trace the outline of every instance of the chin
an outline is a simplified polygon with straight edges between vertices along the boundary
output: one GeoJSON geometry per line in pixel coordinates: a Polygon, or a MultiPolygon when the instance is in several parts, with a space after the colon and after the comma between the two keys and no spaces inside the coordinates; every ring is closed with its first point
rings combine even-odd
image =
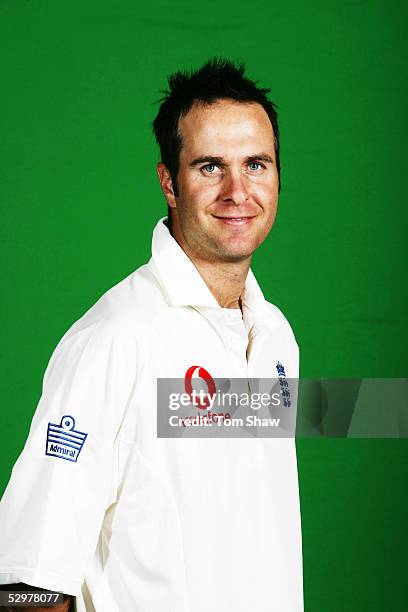
{"type": "Polygon", "coordinates": [[[235,263],[248,260],[252,255],[252,251],[251,253],[222,253],[222,260],[226,262],[235,263]]]}
{"type": "Polygon", "coordinates": [[[235,228],[231,231],[227,231],[214,237],[215,238],[214,242],[218,247],[218,251],[228,257],[242,259],[250,257],[265,239],[269,232],[269,228],[264,225],[261,227],[243,228],[241,229],[235,228]]]}
{"type": "Polygon", "coordinates": [[[256,249],[256,245],[241,245],[243,244],[233,247],[224,245],[220,245],[219,253],[225,260],[230,261],[239,261],[244,260],[252,256],[253,253],[256,249]]]}

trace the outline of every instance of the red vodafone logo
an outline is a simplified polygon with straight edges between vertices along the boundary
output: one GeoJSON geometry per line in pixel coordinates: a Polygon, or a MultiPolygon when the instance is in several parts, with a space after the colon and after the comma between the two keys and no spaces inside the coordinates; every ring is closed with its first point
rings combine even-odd
{"type": "Polygon", "coordinates": [[[198,408],[202,409],[206,409],[210,404],[208,396],[215,395],[216,391],[216,386],[214,380],[207,370],[201,366],[193,365],[187,369],[185,376],[185,389],[186,393],[190,396],[192,401],[198,408]],[[195,378],[199,378],[203,379],[206,383],[207,387],[207,396],[201,402],[197,397],[193,398],[193,388],[192,379],[195,378]]]}

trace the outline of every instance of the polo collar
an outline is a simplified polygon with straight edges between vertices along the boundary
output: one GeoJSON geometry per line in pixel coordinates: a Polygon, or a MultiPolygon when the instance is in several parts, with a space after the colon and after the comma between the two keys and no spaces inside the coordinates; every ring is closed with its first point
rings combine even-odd
{"type": "MultiPolygon", "coordinates": [[[[189,306],[211,308],[221,308],[195,266],[172,236],[164,222],[167,217],[163,217],[158,222],[154,230],[152,241],[152,260],[159,274],[161,282],[172,305],[177,306],[189,306]]],[[[267,304],[260,288],[251,270],[249,269],[242,298],[244,305],[253,310],[265,310],[267,304]]]]}

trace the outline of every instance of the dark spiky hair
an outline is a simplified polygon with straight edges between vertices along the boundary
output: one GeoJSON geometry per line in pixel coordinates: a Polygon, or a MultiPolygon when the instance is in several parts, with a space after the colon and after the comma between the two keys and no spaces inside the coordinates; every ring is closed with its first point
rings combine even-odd
{"type": "Polygon", "coordinates": [[[178,71],[168,76],[168,89],[160,91],[165,95],[156,102],[162,103],[152,125],[154,134],[160,149],[161,161],[165,164],[171,175],[174,193],[178,196],[177,178],[179,167],[179,155],[182,144],[181,135],[178,126],[180,117],[185,116],[191,108],[195,102],[211,104],[221,99],[230,99],[244,103],[255,102],[260,104],[266,112],[273,126],[276,162],[280,185],[279,133],[276,106],[267,96],[271,89],[257,87],[257,82],[251,80],[245,76],[245,64],[235,65],[232,61],[222,58],[212,57],[197,70],[183,71],[178,71]]]}

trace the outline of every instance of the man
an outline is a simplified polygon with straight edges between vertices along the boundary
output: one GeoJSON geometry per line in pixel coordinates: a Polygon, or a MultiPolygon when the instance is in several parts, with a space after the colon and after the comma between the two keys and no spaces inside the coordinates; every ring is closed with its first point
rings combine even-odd
{"type": "Polygon", "coordinates": [[[153,127],[162,154],[157,173],[169,209],[168,221],[160,220],[154,230],[151,260],[109,291],[65,334],[52,356],[44,378],[43,394],[33,420],[28,441],[16,464],[0,512],[1,535],[0,580],[5,584],[21,582],[75,596],[76,610],[163,612],[267,612],[300,612],[303,608],[300,516],[294,439],[157,437],[156,391],[158,378],[184,378],[196,370],[205,378],[276,377],[276,370],[292,378],[298,377],[298,348],[289,324],[277,308],[266,302],[249,266],[252,254],[265,239],[275,220],[279,189],[279,137],[276,110],[266,93],[245,76],[243,67],[221,59],[212,59],[195,72],[173,74],[153,127]]]}

